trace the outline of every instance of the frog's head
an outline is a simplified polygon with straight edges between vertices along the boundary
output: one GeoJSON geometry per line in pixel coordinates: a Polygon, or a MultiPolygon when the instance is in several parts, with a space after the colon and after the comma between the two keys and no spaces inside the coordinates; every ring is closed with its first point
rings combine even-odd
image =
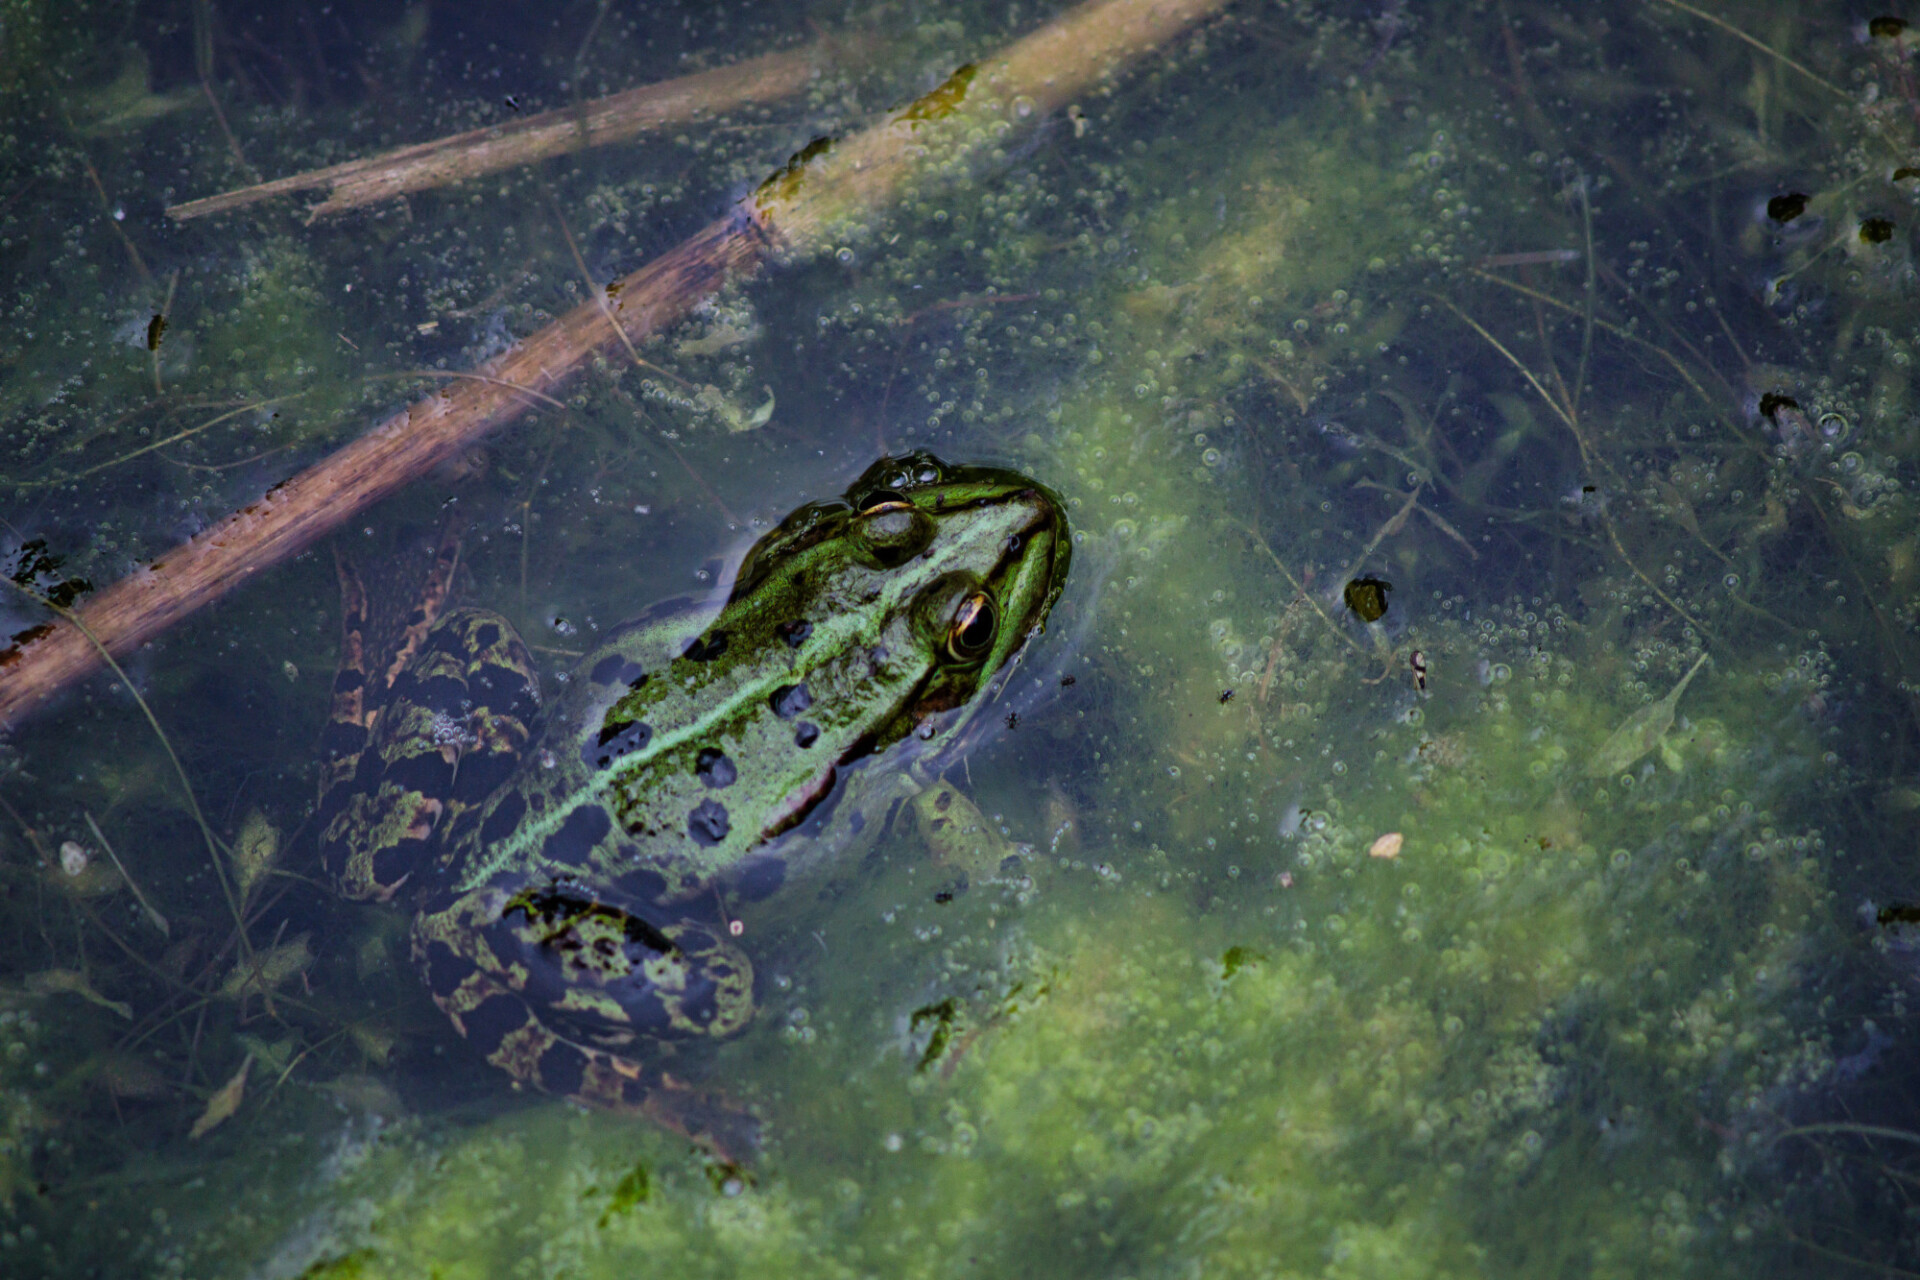
{"type": "Polygon", "coordinates": [[[957,719],[1041,627],[1065,583],[1071,548],[1062,502],[1034,480],[1008,470],[945,464],[929,453],[917,452],[875,462],[839,499],[802,506],[757,545],[742,564],[729,610],[748,605],[792,644],[796,669],[806,670],[821,730],[840,729],[842,760],[914,734],[927,739],[957,719]]]}

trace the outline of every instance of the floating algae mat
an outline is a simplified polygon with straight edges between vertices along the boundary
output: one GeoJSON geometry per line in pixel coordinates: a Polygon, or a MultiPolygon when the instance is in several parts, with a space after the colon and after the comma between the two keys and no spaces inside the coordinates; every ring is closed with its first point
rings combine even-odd
{"type": "MultiPolygon", "coordinates": [[[[992,87],[991,56],[1067,7],[691,7],[664,25],[650,9],[335,5],[325,20],[230,4],[167,17],[102,0],[83,23],[23,0],[5,18],[0,437],[9,634],[28,632],[442,382],[461,376],[694,231],[795,156],[904,102],[922,166],[888,211],[837,231],[833,249],[728,288],[659,340],[605,357],[524,420],[336,536],[368,592],[368,634],[403,628],[424,580],[514,623],[551,701],[623,620],[673,596],[717,604],[748,545],[802,504],[839,494],[883,452],[1017,470],[1061,495],[1073,546],[1065,593],[953,754],[869,760],[799,829],[775,891],[719,884],[698,904],[752,963],[752,1017],[735,1036],[633,1051],[663,1090],[757,1120],[757,1145],[721,1154],[643,1116],[588,1110],[501,1070],[437,1008],[408,955],[415,897],[348,904],[321,863],[315,801],[344,611],[331,549],[290,560],[9,732],[0,765],[0,1272],[10,1275],[307,1277],[688,1275],[1238,1277],[1816,1275],[1920,1272],[1905,1191],[1920,1172],[1911,995],[1920,979],[1920,643],[1914,398],[1915,32],[1891,14],[1856,23],[1811,4],[1246,4],[1205,19],[1056,112],[1011,93],[983,119],[943,110],[992,87]],[[286,196],[187,223],[164,207],[856,30],[872,39],[786,94],[712,108],[655,134],[463,180],[312,225],[286,196]]],[[[699,774],[742,820],[774,809],[726,755],[699,774]]]]}

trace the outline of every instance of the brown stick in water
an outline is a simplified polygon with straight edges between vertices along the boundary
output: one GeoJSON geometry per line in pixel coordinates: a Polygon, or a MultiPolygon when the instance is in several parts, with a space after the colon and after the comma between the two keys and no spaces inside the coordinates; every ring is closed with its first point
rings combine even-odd
{"type": "Polygon", "coordinates": [[[309,210],[308,222],[417,191],[447,185],[553,156],[630,139],[646,131],[700,119],[744,104],[776,101],[794,95],[853,46],[818,42],[802,48],[774,53],[514,121],[458,134],[172,206],[166,213],[182,221],[243,207],[280,195],[329,187],[327,199],[309,210]]]}
{"type": "Polygon", "coordinates": [[[93,638],[115,655],[130,651],[328,532],[543,399],[593,354],[618,343],[637,343],[681,318],[730,279],[746,278],[775,255],[801,255],[834,243],[837,231],[882,209],[938,143],[937,161],[992,138],[992,124],[1040,118],[1225,4],[1225,0],[1088,0],[977,67],[968,66],[910,106],[839,144],[811,145],[729,214],[501,355],[426,397],[152,564],[115,583],[79,612],[87,631],[62,620],[33,628],[0,654],[0,726],[5,726],[101,666],[93,638]]]}

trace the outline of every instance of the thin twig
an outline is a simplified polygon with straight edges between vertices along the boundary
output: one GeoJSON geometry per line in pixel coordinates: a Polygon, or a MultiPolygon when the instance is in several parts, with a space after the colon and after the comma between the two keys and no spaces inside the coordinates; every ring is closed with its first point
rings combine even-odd
{"type": "Polygon", "coordinates": [[[150,921],[164,937],[171,937],[168,921],[151,903],[122,863],[91,813],[85,811],[84,816],[87,824],[139,904],[146,913],[150,921]]]}
{"type": "Polygon", "coordinates": [[[1852,101],[1845,91],[1801,64],[1721,18],[1679,0],[1659,0],[1713,25],[1807,77],[1833,94],[1852,101]]]}

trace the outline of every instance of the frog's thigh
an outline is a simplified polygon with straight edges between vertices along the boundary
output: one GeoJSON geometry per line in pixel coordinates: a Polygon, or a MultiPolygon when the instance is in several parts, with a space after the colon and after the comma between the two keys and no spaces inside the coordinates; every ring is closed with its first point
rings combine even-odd
{"type": "MultiPolygon", "coordinates": [[[[721,1037],[739,1030],[752,1015],[752,968],[745,955],[714,929],[694,921],[676,921],[658,928],[625,909],[599,901],[568,885],[533,886],[511,895],[496,887],[471,890],[442,908],[423,912],[415,927],[414,948],[437,1002],[465,1029],[467,1011],[502,993],[516,997],[548,1031],[581,1047],[620,1053],[642,1038],[721,1037]]],[[[502,1005],[481,1020],[504,1021],[510,1012],[502,1005]]]]}
{"type": "Polygon", "coordinates": [[[465,731],[449,798],[457,810],[481,804],[508,780],[528,742],[541,706],[537,674],[528,650],[511,624],[503,616],[488,610],[464,608],[448,614],[429,641],[422,659],[437,649],[458,669],[462,726],[465,731]]]}
{"type": "Polygon", "coordinates": [[[354,898],[389,899],[427,859],[451,817],[481,801],[507,778],[524,747],[539,702],[530,656],[507,621],[490,611],[463,609],[444,617],[384,694],[373,740],[360,754],[353,778],[329,793],[321,846],[324,865],[338,869],[342,891],[354,898]]]}

